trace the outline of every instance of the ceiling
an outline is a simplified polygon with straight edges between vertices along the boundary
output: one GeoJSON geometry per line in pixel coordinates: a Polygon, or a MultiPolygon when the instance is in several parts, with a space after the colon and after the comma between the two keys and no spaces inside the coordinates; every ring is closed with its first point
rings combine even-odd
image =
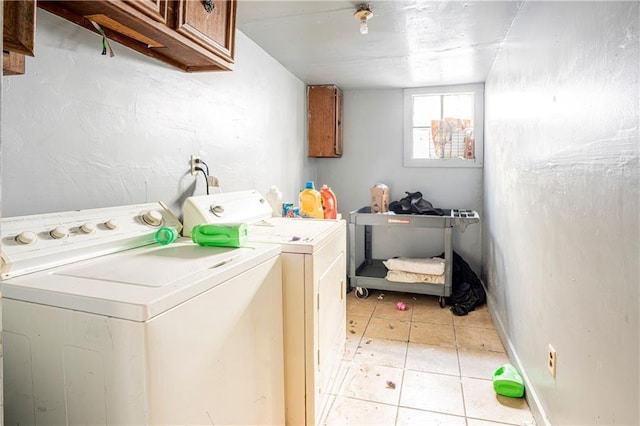
{"type": "Polygon", "coordinates": [[[360,34],[358,21],[353,15],[361,1],[290,0],[281,1],[263,0],[238,0],[237,28],[255,42],[301,80],[308,84],[336,84],[343,89],[364,89],[399,88],[484,82],[497,53],[518,11],[521,1],[485,1],[375,0],[367,2],[374,15],[368,22],[369,34],[360,34]]]}

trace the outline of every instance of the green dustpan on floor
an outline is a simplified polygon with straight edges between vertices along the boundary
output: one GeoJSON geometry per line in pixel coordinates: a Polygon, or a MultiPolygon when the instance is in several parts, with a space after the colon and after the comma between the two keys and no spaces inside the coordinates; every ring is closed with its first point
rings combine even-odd
{"type": "Polygon", "coordinates": [[[509,397],[522,397],[524,394],[524,382],[521,376],[518,372],[515,367],[510,364],[505,364],[496,369],[493,375],[493,384],[494,390],[497,394],[509,397]]]}

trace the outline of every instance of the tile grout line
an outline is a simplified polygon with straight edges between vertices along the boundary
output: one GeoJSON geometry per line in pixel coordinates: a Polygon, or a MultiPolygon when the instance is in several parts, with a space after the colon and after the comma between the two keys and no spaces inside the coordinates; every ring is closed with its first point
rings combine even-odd
{"type": "Polygon", "coordinates": [[[402,371],[402,376],[401,380],[400,389],[396,411],[396,417],[394,422],[394,426],[397,425],[402,398],[402,394],[404,387],[405,381],[404,383],[405,376],[407,369],[407,361],[409,349],[409,344],[411,340],[411,334],[413,321],[413,317],[415,309],[417,299],[413,296],[413,301],[411,305],[411,314],[409,320],[409,332],[407,336],[406,348],[404,356],[404,361],[402,371]]]}
{"type": "MultiPolygon", "coordinates": [[[[397,404],[396,405],[396,413],[394,421],[394,426],[397,425],[399,413],[399,411],[401,404],[402,393],[404,382],[405,369],[403,367],[402,372],[402,374],[397,404]]],[[[406,355],[405,353],[405,357],[406,359],[406,355]]]]}
{"type": "Polygon", "coordinates": [[[452,313],[452,321],[454,336],[454,340],[456,351],[456,355],[458,367],[459,379],[459,383],[461,394],[465,423],[468,426],[468,420],[467,413],[466,404],[464,396],[464,388],[462,382],[462,372],[460,358],[460,354],[457,335],[457,329],[455,319],[452,313]]]}

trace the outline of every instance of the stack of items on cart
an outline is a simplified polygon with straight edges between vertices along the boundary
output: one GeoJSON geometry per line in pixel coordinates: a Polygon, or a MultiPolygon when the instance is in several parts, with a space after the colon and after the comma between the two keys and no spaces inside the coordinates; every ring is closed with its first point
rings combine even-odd
{"type": "Polygon", "coordinates": [[[394,282],[411,283],[420,283],[445,284],[445,260],[439,257],[425,258],[394,257],[382,262],[388,270],[385,278],[390,281],[394,282]]]}

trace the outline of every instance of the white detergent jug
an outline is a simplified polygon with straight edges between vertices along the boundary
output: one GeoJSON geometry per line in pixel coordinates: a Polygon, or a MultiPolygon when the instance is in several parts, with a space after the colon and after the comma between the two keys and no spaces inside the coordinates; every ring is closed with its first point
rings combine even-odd
{"type": "Polygon", "coordinates": [[[272,185],[269,190],[266,196],[266,199],[272,209],[272,217],[283,217],[283,205],[282,201],[283,197],[276,185],[272,185]]]}

